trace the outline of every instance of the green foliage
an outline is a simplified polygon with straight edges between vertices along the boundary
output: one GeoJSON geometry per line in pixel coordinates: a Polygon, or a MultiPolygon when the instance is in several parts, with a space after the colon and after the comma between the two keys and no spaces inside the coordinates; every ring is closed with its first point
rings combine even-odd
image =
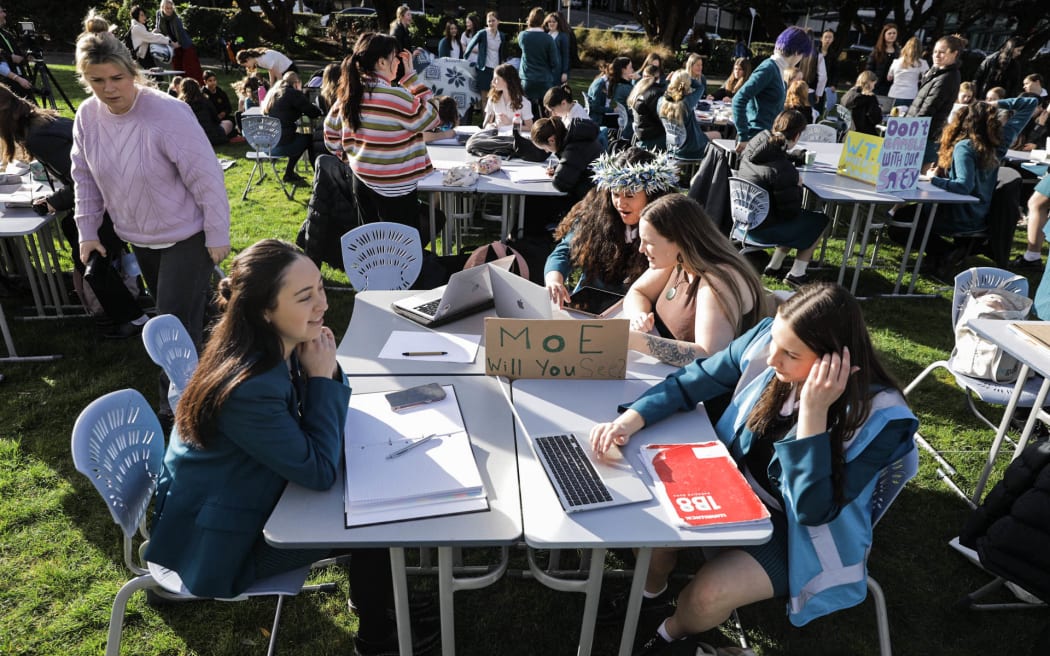
{"type": "Polygon", "coordinates": [[[668,60],[673,60],[676,54],[665,46],[651,44],[644,35],[634,36],[602,29],[575,27],[574,31],[576,35],[581,65],[597,68],[600,62],[610,62],[617,57],[628,56],[638,67],[649,53],[656,52],[668,60]]]}

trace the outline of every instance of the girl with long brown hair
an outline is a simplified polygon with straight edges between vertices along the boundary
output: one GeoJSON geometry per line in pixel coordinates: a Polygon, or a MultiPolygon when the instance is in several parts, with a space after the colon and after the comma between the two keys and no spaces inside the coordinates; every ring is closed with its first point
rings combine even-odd
{"type": "Polygon", "coordinates": [[[888,73],[893,60],[898,56],[900,51],[897,45],[898,29],[897,25],[893,23],[885,23],[882,28],[867,62],[867,69],[873,71],[878,77],[875,90],[877,95],[885,96],[889,93],[890,85],[888,73]]]}

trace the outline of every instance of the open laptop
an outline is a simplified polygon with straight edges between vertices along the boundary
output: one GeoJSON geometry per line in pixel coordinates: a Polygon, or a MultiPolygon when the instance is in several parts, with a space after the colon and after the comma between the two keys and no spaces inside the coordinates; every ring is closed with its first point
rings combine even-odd
{"type": "Polygon", "coordinates": [[[531,439],[534,450],[557,494],[561,505],[567,513],[617,506],[647,501],[653,497],[645,481],[637,471],[624,457],[620,449],[614,446],[600,459],[594,454],[587,436],[570,433],[538,436],[531,439]]]}
{"type": "Polygon", "coordinates": [[[547,289],[511,272],[508,267],[514,259],[513,255],[489,263],[490,277],[496,312],[499,317],[521,319],[552,319],[552,306],[547,289]]]}
{"type": "Polygon", "coordinates": [[[493,295],[488,266],[479,266],[453,273],[447,284],[394,302],[392,306],[394,312],[426,327],[435,327],[486,309],[493,306],[493,295]]]}

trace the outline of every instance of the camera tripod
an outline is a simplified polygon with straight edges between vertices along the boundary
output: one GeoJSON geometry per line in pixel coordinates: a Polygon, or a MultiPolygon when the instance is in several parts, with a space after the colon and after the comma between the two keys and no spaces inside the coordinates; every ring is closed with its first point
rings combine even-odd
{"type": "Polygon", "coordinates": [[[39,52],[33,55],[33,60],[28,67],[28,79],[33,88],[33,93],[39,98],[39,104],[44,105],[57,110],[57,103],[54,93],[56,89],[72,113],[76,111],[74,105],[61,87],[43,59],[39,52]]]}

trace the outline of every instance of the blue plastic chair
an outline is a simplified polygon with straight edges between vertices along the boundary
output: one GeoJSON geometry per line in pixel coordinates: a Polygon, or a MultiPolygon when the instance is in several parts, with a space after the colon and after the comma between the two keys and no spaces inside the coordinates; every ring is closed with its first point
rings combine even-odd
{"type": "MultiPolygon", "coordinates": [[[[71,446],[75,468],[88,478],[105,501],[114,521],[122,530],[125,565],[137,576],[123,585],[115,597],[110,619],[106,656],[118,656],[125,610],[129,597],[138,590],[149,589],[165,598],[180,600],[198,599],[184,586],[177,572],[140,559],[149,538],[145,522],[147,511],[163,469],[164,437],[159,421],[144,397],[137,390],[126,389],[110,393],[95,400],[82,411],[73,428],[71,446]],[[143,540],[136,540],[136,533],[141,534],[143,540]]],[[[240,596],[226,601],[239,601],[253,596],[274,595],[278,597],[268,654],[274,654],[277,631],[285,596],[297,594],[303,587],[311,568],[306,567],[258,581],[240,596]]],[[[331,583],[323,589],[335,587],[331,583]]]]}
{"type": "Polygon", "coordinates": [[[418,229],[392,222],[376,222],[363,225],[346,232],[341,238],[344,269],[355,291],[376,290],[401,290],[410,288],[422,271],[422,248],[418,229]]]}
{"type": "Polygon", "coordinates": [[[148,321],[143,328],[142,339],[147,352],[151,359],[164,370],[170,382],[168,394],[169,407],[174,410],[198,363],[198,355],[194,344],[187,331],[175,315],[166,314],[156,316],[148,321]]]}

